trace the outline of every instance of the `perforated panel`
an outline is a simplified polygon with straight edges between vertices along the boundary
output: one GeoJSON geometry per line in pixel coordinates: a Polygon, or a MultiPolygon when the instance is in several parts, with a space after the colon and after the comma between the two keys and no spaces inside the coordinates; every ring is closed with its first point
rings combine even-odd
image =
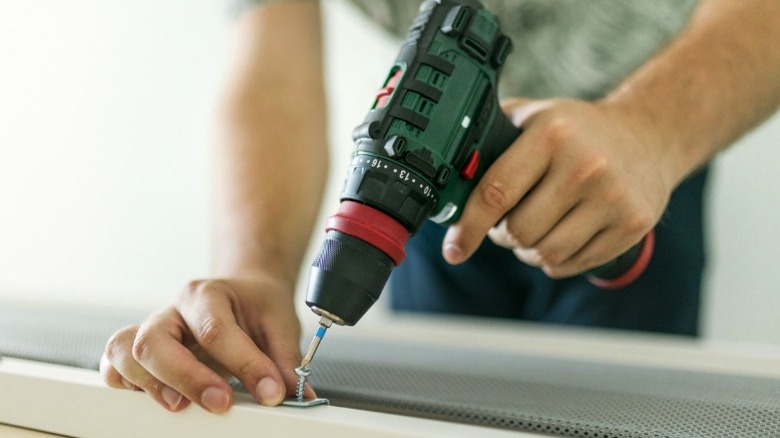
{"type": "MultiPolygon", "coordinates": [[[[513,367],[519,373],[511,376],[482,376],[467,372],[438,371],[425,368],[360,364],[355,362],[323,361],[318,365],[313,382],[319,395],[329,398],[333,405],[365,409],[482,425],[576,437],[780,437],[780,384],[759,379],[737,379],[730,377],[610,366],[601,368],[570,362],[580,382],[551,382],[524,366],[513,367]],[[602,385],[598,382],[608,378],[614,379],[614,385],[602,385]]],[[[558,368],[563,363],[550,363],[558,368]]]]}
{"type": "Polygon", "coordinates": [[[98,369],[101,354],[109,337],[118,329],[132,323],[140,321],[139,316],[124,315],[113,312],[104,313],[98,310],[84,310],[67,306],[56,307],[17,303],[0,301],[0,356],[5,356],[91,369],[98,369]]]}
{"type": "Polygon", "coordinates": [[[426,345],[405,345],[384,343],[373,345],[337,342],[321,347],[319,362],[314,364],[312,379],[318,395],[330,398],[333,405],[344,406],[520,430],[542,432],[560,436],[609,438],[614,437],[780,437],[780,379],[759,378],[611,364],[472,350],[462,350],[426,345]]]}
{"type": "MultiPolygon", "coordinates": [[[[312,365],[312,382],[319,395],[330,398],[333,405],[511,429],[540,432],[558,436],[599,438],[690,437],[780,437],[780,379],[759,378],[637,367],[470,350],[458,350],[426,345],[404,345],[381,342],[372,343],[348,342],[337,336],[329,336],[312,365]]],[[[114,330],[126,324],[130,319],[7,306],[0,305],[0,354],[96,369],[105,342],[114,330]]]]}

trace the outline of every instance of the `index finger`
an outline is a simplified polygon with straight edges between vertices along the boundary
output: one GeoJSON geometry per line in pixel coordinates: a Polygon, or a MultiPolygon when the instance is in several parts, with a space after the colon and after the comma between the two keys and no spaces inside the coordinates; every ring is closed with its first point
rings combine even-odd
{"type": "Polygon", "coordinates": [[[547,153],[532,147],[532,132],[526,131],[489,167],[468,198],[461,217],[448,228],[443,244],[443,255],[448,262],[454,264],[460,263],[469,258],[478,247],[490,229],[510,210],[516,206],[519,202],[545,174],[549,165],[549,157],[547,153]]]}
{"type": "Polygon", "coordinates": [[[228,296],[229,291],[220,289],[229,287],[217,281],[208,281],[200,284],[193,293],[198,295],[197,299],[181,301],[178,305],[180,313],[200,347],[233,375],[238,378],[260,403],[271,406],[280,404],[286,394],[283,377],[274,362],[262,352],[246,332],[239,327],[233,308],[233,304],[228,296]]]}

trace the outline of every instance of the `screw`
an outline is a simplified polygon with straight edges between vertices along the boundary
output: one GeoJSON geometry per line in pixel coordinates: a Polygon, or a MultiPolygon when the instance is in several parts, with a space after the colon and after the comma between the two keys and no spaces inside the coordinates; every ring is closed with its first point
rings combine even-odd
{"type": "Polygon", "coordinates": [[[302,403],[304,396],[304,387],[307,379],[311,374],[311,370],[307,367],[305,368],[301,367],[297,367],[294,371],[298,377],[298,382],[296,396],[298,401],[302,403]]]}

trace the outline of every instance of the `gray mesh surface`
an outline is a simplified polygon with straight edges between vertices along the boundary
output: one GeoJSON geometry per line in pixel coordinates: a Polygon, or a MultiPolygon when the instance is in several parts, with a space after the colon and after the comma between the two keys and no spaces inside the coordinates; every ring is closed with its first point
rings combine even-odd
{"type": "Polygon", "coordinates": [[[329,398],[334,405],[388,412],[563,436],[584,437],[780,437],[780,380],[595,363],[571,360],[425,347],[381,344],[373,347],[366,345],[349,346],[355,353],[333,351],[346,349],[344,345],[324,346],[321,359],[313,365],[312,382],[319,396],[329,398]],[[343,360],[335,358],[333,353],[342,353],[343,360]]]}
{"type": "Polygon", "coordinates": [[[20,358],[90,369],[97,369],[106,342],[115,331],[131,323],[140,321],[140,315],[122,315],[115,311],[103,312],[97,309],[81,309],[70,306],[37,305],[24,303],[0,301],[0,356],[20,358]]]}
{"type": "MultiPolygon", "coordinates": [[[[312,382],[320,396],[328,397],[333,405],[562,436],[599,438],[616,437],[780,437],[780,379],[758,378],[617,365],[421,345],[404,345],[379,342],[371,344],[342,340],[335,330],[324,343],[313,365],[312,382]]],[[[69,311],[12,306],[0,302],[0,355],[4,355],[96,369],[105,342],[114,330],[134,319],[112,315],[92,315],[69,311]]]]}

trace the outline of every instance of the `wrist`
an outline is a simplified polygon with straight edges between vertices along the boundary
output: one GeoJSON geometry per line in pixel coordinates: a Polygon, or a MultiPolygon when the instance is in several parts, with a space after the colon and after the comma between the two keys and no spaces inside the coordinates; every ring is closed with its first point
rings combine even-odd
{"type": "Polygon", "coordinates": [[[660,116],[645,103],[637,105],[627,99],[611,95],[595,103],[613,120],[626,130],[633,139],[633,143],[644,150],[642,154],[647,163],[656,165],[660,176],[667,187],[671,191],[700,165],[705,160],[699,160],[691,152],[683,135],[679,135],[680,126],[685,124],[679,120],[671,123],[660,116]]]}
{"type": "Polygon", "coordinates": [[[294,264],[284,261],[282,257],[278,255],[275,257],[265,257],[257,255],[247,256],[242,256],[217,254],[214,261],[212,271],[213,276],[217,278],[267,279],[286,287],[293,292],[296,286],[299,264],[294,264]]]}

